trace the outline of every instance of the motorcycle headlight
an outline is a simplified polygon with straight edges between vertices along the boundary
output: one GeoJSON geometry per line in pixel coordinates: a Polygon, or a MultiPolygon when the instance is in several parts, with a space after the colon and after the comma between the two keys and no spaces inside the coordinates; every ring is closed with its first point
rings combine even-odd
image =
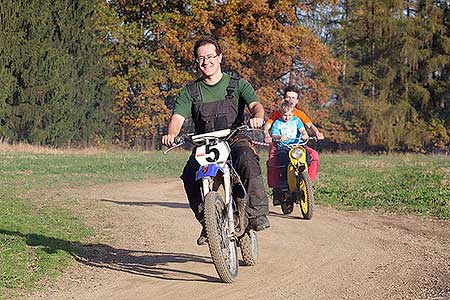
{"type": "Polygon", "coordinates": [[[291,154],[294,159],[298,159],[300,158],[302,154],[302,150],[298,148],[294,149],[293,149],[291,154]]]}

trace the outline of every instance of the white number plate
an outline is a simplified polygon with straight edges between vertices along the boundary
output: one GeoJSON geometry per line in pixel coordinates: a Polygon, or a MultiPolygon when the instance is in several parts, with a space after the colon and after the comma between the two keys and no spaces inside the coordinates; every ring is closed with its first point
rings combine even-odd
{"type": "Polygon", "coordinates": [[[201,166],[206,165],[213,163],[221,163],[226,162],[230,152],[229,145],[225,142],[220,142],[215,145],[206,145],[200,146],[196,148],[195,157],[198,162],[201,166]]]}

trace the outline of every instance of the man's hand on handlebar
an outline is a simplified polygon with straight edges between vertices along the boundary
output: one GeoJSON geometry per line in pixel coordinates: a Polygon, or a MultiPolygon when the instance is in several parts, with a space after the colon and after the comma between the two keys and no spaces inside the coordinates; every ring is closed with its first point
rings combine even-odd
{"type": "Polygon", "coordinates": [[[169,147],[173,146],[175,144],[174,140],[175,140],[176,135],[166,134],[168,135],[163,135],[162,138],[162,144],[169,147]]]}
{"type": "Polygon", "coordinates": [[[261,128],[263,126],[264,120],[263,118],[254,117],[249,120],[249,127],[252,128],[261,128]]]}

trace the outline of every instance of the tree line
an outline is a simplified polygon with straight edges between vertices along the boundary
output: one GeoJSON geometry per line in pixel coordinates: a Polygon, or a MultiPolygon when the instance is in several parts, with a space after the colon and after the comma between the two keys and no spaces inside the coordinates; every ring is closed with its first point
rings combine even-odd
{"type": "Polygon", "coordinates": [[[450,123],[450,1],[423,0],[351,1],[340,1],[338,8],[331,13],[328,25],[331,37],[329,43],[338,59],[344,62],[339,86],[335,89],[337,102],[334,123],[340,123],[346,128],[352,129],[347,136],[348,142],[359,141],[369,145],[381,145],[388,150],[413,151],[430,151],[434,149],[449,149],[450,123]]]}
{"type": "Polygon", "coordinates": [[[0,0],[0,139],[11,142],[20,141],[44,145],[92,145],[98,143],[117,143],[133,146],[145,144],[155,148],[170,116],[176,94],[185,84],[199,76],[195,71],[192,50],[194,41],[205,34],[219,37],[225,59],[224,70],[238,74],[251,82],[268,113],[278,106],[283,86],[296,83],[302,90],[300,108],[306,111],[328,139],[330,147],[376,148],[391,151],[448,151],[450,143],[450,26],[448,1],[390,0],[379,1],[365,0],[318,1],[270,0],[174,1],[78,0],[0,0]]]}

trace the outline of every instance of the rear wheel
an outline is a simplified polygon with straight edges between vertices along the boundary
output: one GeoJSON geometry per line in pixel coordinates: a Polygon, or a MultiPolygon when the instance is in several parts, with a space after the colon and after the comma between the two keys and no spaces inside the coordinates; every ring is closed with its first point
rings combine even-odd
{"type": "Polygon", "coordinates": [[[223,281],[227,283],[230,283],[234,281],[238,273],[237,245],[235,240],[231,239],[230,235],[227,211],[223,199],[219,193],[212,191],[207,194],[205,198],[205,224],[208,240],[209,250],[215,267],[218,274],[223,281]]]}
{"type": "Polygon", "coordinates": [[[240,245],[241,253],[244,264],[248,266],[252,266],[256,265],[258,256],[258,241],[256,233],[252,230],[248,230],[240,239],[240,245]]]}
{"type": "Polygon", "coordinates": [[[300,174],[301,178],[300,178],[298,190],[302,191],[302,196],[300,200],[300,209],[304,219],[308,219],[308,220],[312,218],[314,205],[314,198],[312,186],[310,178],[306,171],[305,171],[300,174]]]}

